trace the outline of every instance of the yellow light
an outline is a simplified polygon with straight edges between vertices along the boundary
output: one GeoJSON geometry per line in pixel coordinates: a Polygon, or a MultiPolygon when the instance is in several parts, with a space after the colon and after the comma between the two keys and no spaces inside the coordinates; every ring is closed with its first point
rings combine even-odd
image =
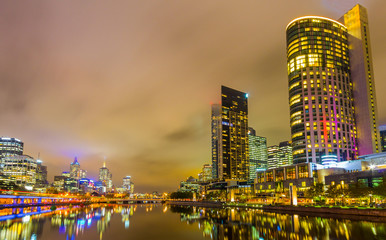
{"type": "Polygon", "coordinates": [[[287,25],[286,29],[293,23],[299,20],[306,19],[313,19],[313,22],[317,21],[317,19],[321,19],[330,21],[338,24],[344,28],[345,29],[347,29],[347,27],[341,23],[335,20],[329,18],[318,16],[302,16],[304,17],[300,17],[293,20],[287,25]]]}

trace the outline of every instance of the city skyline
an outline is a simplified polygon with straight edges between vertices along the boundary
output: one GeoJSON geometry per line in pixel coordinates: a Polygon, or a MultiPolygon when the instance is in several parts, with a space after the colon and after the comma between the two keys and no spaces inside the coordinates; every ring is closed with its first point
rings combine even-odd
{"type": "MultiPolygon", "coordinates": [[[[224,85],[249,93],[249,125],[256,129],[256,134],[267,138],[268,145],[290,140],[290,130],[288,100],[288,84],[285,51],[285,27],[292,20],[303,15],[316,15],[337,19],[358,2],[348,1],[339,5],[333,1],[320,1],[314,4],[303,1],[280,2],[282,9],[292,9],[287,12],[278,10],[274,17],[270,15],[278,1],[273,3],[233,4],[214,1],[206,4],[175,3],[175,8],[151,8],[142,3],[127,3],[126,8],[105,7],[96,3],[93,7],[77,2],[76,8],[57,3],[33,4],[21,7],[10,3],[0,10],[5,17],[0,24],[1,31],[8,33],[1,44],[4,54],[0,58],[1,76],[5,85],[1,90],[3,113],[0,118],[0,135],[21,139],[25,143],[24,152],[36,158],[40,151],[43,162],[48,166],[49,180],[58,175],[77,157],[90,176],[96,178],[105,156],[116,186],[128,173],[136,179],[136,191],[173,190],[178,186],[177,182],[191,175],[196,176],[203,164],[211,162],[210,135],[210,102],[219,102],[219,87],[224,85]],[[128,12],[133,10],[129,7],[136,7],[137,14],[128,12]],[[257,21],[260,19],[272,19],[272,21],[257,21]]],[[[380,125],[386,123],[386,97],[379,93],[385,88],[386,69],[381,68],[386,62],[386,49],[382,42],[385,34],[381,28],[386,19],[382,11],[386,4],[374,1],[357,1],[368,9],[378,107],[378,121],[380,125]]]]}

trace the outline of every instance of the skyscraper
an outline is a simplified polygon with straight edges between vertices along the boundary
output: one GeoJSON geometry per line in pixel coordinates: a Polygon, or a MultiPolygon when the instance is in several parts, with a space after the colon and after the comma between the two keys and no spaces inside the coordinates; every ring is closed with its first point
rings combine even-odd
{"type": "Polygon", "coordinates": [[[74,179],[79,180],[80,178],[80,170],[81,172],[79,161],[78,163],[77,157],[75,157],[73,162],[71,163],[70,168],[70,177],[74,179]]]}
{"type": "Polygon", "coordinates": [[[292,147],[290,142],[286,141],[280,143],[279,146],[275,145],[271,146],[268,147],[268,168],[274,168],[293,164],[292,147]]]}
{"type": "Polygon", "coordinates": [[[279,148],[280,152],[279,157],[280,161],[280,165],[289,165],[293,164],[292,147],[292,146],[291,142],[287,141],[285,141],[279,143],[279,148]]]}
{"type": "Polygon", "coordinates": [[[217,165],[217,170],[212,171],[217,173],[217,178],[223,180],[249,180],[249,153],[248,130],[248,94],[223,86],[221,88],[221,114],[220,116],[217,108],[214,112],[212,105],[212,157],[213,168],[217,165]],[[216,149],[217,159],[213,158],[214,154],[213,146],[217,146],[213,143],[214,137],[214,133],[221,132],[220,137],[217,133],[217,145],[219,149],[216,149]],[[221,122],[219,121],[221,115],[221,122]]]}
{"type": "Polygon", "coordinates": [[[47,176],[47,166],[42,165],[43,161],[39,159],[36,160],[37,165],[36,172],[36,186],[39,187],[43,187],[47,185],[48,185],[47,176]]]}
{"type": "Polygon", "coordinates": [[[9,177],[16,184],[20,186],[27,186],[32,187],[36,182],[36,174],[37,164],[36,160],[31,157],[27,155],[8,155],[1,159],[2,170],[2,174],[9,177]]]}
{"type": "Polygon", "coordinates": [[[109,170],[106,166],[105,161],[103,164],[103,167],[99,169],[99,181],[107,188],[107,192],[108,191],[112,189],[112,175],[109,170]]]}
{"type": "Polygon", "coordinates": [[[253,128],[249,127],[248,135],[249,143],[249,180],[252,180],[256,178],[256,171],[259,170],[266,169],[267,167],[268,156],[267,151],[267,147],[266,138],[264,137],[256,136],[256,132],[253,128]]]}
{"type": "Polygon", "coordinates": [[[219,166],[219,160],[222,156],[221,149],[222,145],[221,144],[221,105],[219,104],[212,104],[211,109],[212,107],[211,116],[211,132],[212,154],[212,179],[219,179],[219,172],[218,174],[219,166]]]}
{"type": "Polygon", "coordinates": [[[122,187],[124,190],[124,192],[129,193],[133,193],[132,189],[131,186],[132,188],[131,176],[127,176],[123,178],[123,183],[122,187]]]}
{"type": "Polygon", "coordinates": [[[380,139],[378,131],[376,98],[371,45],[367,9],[358,4],[342,16],[340,20],[347,28],[348,36],[348,40],[350,47],[349,55],[350,59],[350,64],[351,78],[353,86],[354,103],[355,111],[355,117],[357,132],[358,155],[365,155],[375,153],[380,151],[380,139]]]}
{"type": "Polygon", "coordinates": [[[321,162],[321,155],[333,155],[340,161],[356,159],[360,155],[372,154],[379,151],[379,134],[377,128],[377,115],[375,90],[367,13],[366,9],[360,5],[356,5],[341,18],[340,22],[323,17],[309,16],[297,18],[289,23],[287,27],[287,54],[289,89],[290,119],[293,147],[294,162],[321,162]]]}
{"type": "Polygon", "coordinates": [[[24,146],[23,142],[18,139],[14,138],[4,137],[0,137],[0,158],[2,158],[6,156],[23,155],[23,146],[24,146]]]}

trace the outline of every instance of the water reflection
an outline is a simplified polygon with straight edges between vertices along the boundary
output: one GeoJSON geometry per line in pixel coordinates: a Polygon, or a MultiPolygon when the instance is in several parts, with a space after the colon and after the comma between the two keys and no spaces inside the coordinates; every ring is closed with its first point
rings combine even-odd
{"type": "Polygon", "coordinates": [[[41,236],[43,231],[43,227],[46,221],[50,221],[50,226],[60,234],[66,235],[66,239],[75,240],[77,236],[84,233],[86,229],[95,225],[101,240],[103,238],[103,234],[109,226],[112,214],[117,213],[121,215],[123,223],[126,229],[129,227],[129,220],[136,210],[137,205],[125,206],[114,205],[116,206],[98,204],[82,208],[78,206],[71,207],[63,207],[51,212],[50,207],[44,207],[40,212],[32,208],[16,209],[6,209],[0,210],[0,215],[5,219],[0,222],[0,239],[12,240],[39,239],[38,236],[41,236]],[[21,217],[20,217],[22,212],[35,213],[21,217]],[[16,211],[18,218],[12,217],[16,211]],[[8,216],[4,214],[8,212],[8,216]]]}
{"type": "Polygon", "coordinates": [[[245,209],[229,208],[223,209],[160,205],[92,205],[85,207],[64,207],[53,212],[47,207],[38,208],[8,209],[0,210],[0,239],[13,240],[64,239],[68,240],[83,239],[154,239],[154,234],[160,239],[253,239],[259,240],[276,239],[386,239],[386,222],[359,221],[347,219],[339,219],[328,217],[305,216],[264,212],[254,209],[245,209]]]}
{"type": "Polygon", "coordinates": [[[314,217],[265,212],[255,209],[237,209],[233,208],[219,209],[210,209],[191,207],[172,206],[170,210],[176,213],[180,213],[180,218],[182,222],[186,222],[190,224],[197,224],[202,231],[204,236],[214,239],[254,239],[258,240],[267,239],[386,239],[386,226],[385,222],[380,222],[358,221],[347,219],[341,219],[314,217]]]}

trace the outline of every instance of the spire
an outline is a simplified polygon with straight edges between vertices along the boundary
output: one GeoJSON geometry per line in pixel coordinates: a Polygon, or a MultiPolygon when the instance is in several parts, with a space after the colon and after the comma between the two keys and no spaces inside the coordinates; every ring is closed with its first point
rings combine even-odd
{"type": "Polygon", "coordinates": [[[70,165],[77,164],[75,165],[80,165],[77,159],[77,157],[75,157],[73,163],[70,165]]]}
{"type": "Polygon", "coordinates": [[[106,168],[106,161],[104,161],[103,164],[103,168],[106,168]]]}

